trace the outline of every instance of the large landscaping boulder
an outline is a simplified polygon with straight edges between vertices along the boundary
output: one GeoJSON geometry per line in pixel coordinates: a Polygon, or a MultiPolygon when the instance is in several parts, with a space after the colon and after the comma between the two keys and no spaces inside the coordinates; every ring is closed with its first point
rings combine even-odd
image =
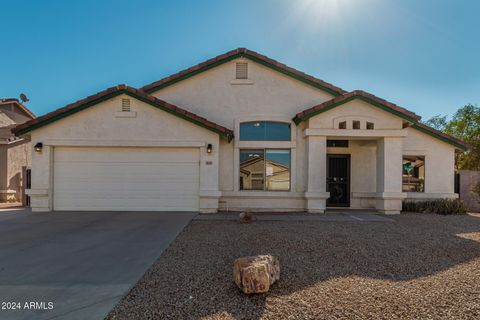
{"type": "Polygon", "coordinates": [[[263,293],[269,291],[271,285],[280,278],[280,264],[278,258],[270,255],[259,255],[257,256],[252,256],[239,258],[235,260],[233,270],[235,283],[245,294],[258,293],[263,293]]]}

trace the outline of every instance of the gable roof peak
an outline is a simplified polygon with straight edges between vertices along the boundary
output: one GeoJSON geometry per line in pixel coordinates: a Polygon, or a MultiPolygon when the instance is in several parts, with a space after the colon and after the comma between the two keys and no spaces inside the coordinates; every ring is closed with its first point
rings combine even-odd
{"type": "Polygon", "coordinates": [[[390,112],[412,123],[411,127],[430,135],[452,145],[461,150],[467,150],[470,146],[463,141],[435,129],[423,123],[419,122],[422,118],[420,116],[408,110],[393,103],[362,90],[354,90],[334,98],[300,112],[292,119],[297,125],[301,122],[306,120],[316,115],[334,108],[357,98],[382,109],[388,112],[390,112]]]}
{"type": "Polygon", "coordinates": [[[75,102],[20,125],[16,127],[13,131],[17,136],[21,135],[58,120],[80,111],[94,105],[122,94],[126,94],[134,98],[179,117],[217,133],[226,139],[230,142],[233,138],[233,131],[229,129],[172,104],[151,95],[141,90],[129,86],[125,84],[119,84],[75,102]]]}
{"type": "Polygon", "coordinates": [[[268,57],[246,48],[237,48],[200,63],[196,65],[142,87],[140,90],[150,93],[164,88],[191,77],[195,75],[213,68],[222,64],[240,57],[243,57],[279,72],[290,77],[326,92],[335,97],[348,92],[338,87],[286,65],[268,57]]]}
{"type": "Polygon", "coordinates": [[[292,120],[297,124],[310,118],[318,114],[329,110],[355,99],[360,99],[366,102],[403,118],[412,123],[415,123],[421,119],[421,117],[413,112],[408,110],[393,103],[362,90],[353,90],[355,91],[348,92],[329,100],[309,108],[297,114],[292,120]]]}

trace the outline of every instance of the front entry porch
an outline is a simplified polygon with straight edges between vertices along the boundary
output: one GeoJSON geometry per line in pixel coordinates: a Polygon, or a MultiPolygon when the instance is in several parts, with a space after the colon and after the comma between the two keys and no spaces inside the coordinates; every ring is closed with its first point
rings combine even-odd
{"type": "Polygon", "coordinates": [[[327,200],[327,207],[350,207],[350,183],[351,185],[350,176],[350,154],[327,154],[327,172],[326,189],[330,196],[327,200]]]}
{"type": "Polygon", "coordinates": [[[402,200],[406,197],[406,193],[402,192],[402,184],[403,130],[381,130],[369,132],[362,130],[327,130],[332,134],[326,135],[321,135],[325,130],[319,130],[305,129],[308,149],[308,172],[307,211],[312,212],[325,212],[327,207],[332,208],[344,207],[354,209],[374,209],[378,212],[385,214],[399,214],[402,207],[402,200]]]}

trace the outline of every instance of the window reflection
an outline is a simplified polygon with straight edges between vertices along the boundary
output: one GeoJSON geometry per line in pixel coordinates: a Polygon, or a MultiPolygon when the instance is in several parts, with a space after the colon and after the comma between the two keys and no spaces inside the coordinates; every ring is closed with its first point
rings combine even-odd
{"type": "Polygon", "coordinates": [[[264,172],[265,168],[264,155],[264,150],[240,150],[240,190],[264,190],[265,181],[264,180],[264,172]]]}
{"type": "Polygon", "coordinates": [[[266,169],[265,173],[266,179],[266,190],[277,191],[279,190],[284,191],[288,191],[290,188],[290,150],[270,150],[266,149],[266,169]]]}
{"type": "Polygon", "coordinates": [[[403,169],[402,182],[402,192],[424,192],[425,184],[425,158],[422,156],[403,156],[403,164],[402,171],[403,169]]]}
{"type": "Polygon", "coordinates": [[[290,190],[290,174],[291,161],[290,150],[264,149],[258,149],[256,150],[240,150],[240,190],[257,190],[280,191],[286,191],[290,190]]]}

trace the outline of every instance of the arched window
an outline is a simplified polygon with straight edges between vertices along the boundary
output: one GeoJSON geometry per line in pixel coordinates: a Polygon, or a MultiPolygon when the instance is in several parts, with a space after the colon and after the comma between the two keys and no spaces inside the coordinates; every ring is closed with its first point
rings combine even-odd
{"type": "Polygon", "coordinates": [[[279,122],[259,121],[253,122],[245,122],[240,124],[240,141],[291,141],[291,128],[290,123],[279,122]]]}

